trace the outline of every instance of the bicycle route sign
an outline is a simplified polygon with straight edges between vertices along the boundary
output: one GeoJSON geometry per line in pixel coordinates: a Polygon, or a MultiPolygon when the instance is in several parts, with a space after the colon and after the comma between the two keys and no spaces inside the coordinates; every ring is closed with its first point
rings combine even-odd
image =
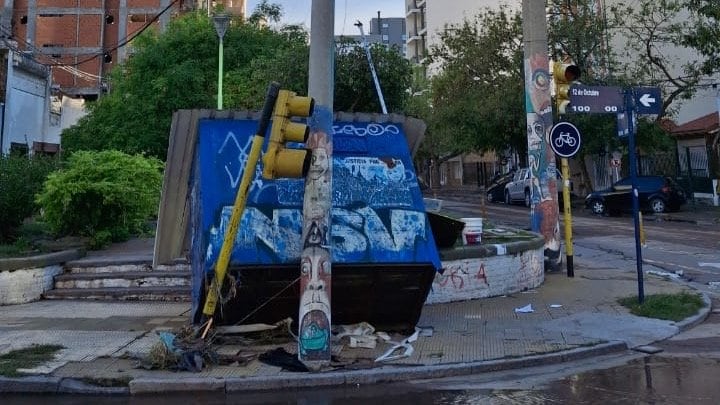
{"type": "Polygon", "coordinates": [[[552,149],[558,156],[565,158],[573,157],[579,151],[581,144],[581,136],[579,130],[572,124],[568,122],[559,122],[553,126],[550,133],[549,142],[552,149]]]}

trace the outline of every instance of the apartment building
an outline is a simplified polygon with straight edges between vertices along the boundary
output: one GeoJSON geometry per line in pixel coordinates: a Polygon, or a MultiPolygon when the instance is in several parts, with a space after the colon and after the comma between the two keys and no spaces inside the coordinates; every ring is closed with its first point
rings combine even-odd
{"type": "Polygon", "coordinates": [[[403,17],[389,17],[385,18],[381,17],[380,12],[378,12],[378,17],[370,19],[370,29],[369,34],[378,36],[381,40],[379,42],[387,46],[395,46],[402,51],[402,54],[405,55],[406,43],[406,19],[403,17]]]}
{"type": "Polygon", "coordinates": [[[417,64],[423,62],[431,46],[439,42],[439,35],[448,25],[459,24],[465,19],[471,19],[482,10],[486,8],[496,8],[501,4],[506,4],[519,9],[522,1],[482,0],[455,0],[451,2],[435,0],[405,0],[406,8],[406,57],[417,64]]]}
{"type": "Polygon", "coordinates": [[[103,78],[114,64],[124,60],[130,52],[129,43],[135,35],[150,27],[161,29],[167,25],[171,18],[185,7],[187,0],[5,0],[2,23],[2,34],[16,42],[18,49],[44,65],[51,66],[53,89],[71,97],[95,98],[107,89],[103,78]]]}

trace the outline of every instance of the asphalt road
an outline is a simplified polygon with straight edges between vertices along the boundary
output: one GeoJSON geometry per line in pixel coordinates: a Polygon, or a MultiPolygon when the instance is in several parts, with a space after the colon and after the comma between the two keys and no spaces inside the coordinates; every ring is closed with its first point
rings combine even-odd
{"type": "MultiPolygon", "coordinates": [[[[720,293],[720,226],[714,221],[713,214],[708,214],[709,218],[695,222],[683,221],[682,212],[669,221],[667,216],[646,216],[643,226],[646,237],[641,252],[644,271],[664,272],[672,276],[677,276],[704,287],[712,292],[720,293]]],[[[637,261],[635,229],[632,215],[625,215],[618,217],[598,216],[583,208],[573,207],[572,218],[572,238],[575,256],[582,255],[597,257],[603,255],[608,258],[601,260],[610,263],[615,260],[637,261]]],[[[516,205],[470,203],[444,198],[442,207],[444,211],[457,216],[481,216],[493,224],[528,229],[530,225],[530,213],[528,208],[516,205]]],[[[561,212],[561,238],[565,241],[563,217],[561,212]]],[[[698,218],[698,213],[693,213],[694,218],[698,218]]]]}

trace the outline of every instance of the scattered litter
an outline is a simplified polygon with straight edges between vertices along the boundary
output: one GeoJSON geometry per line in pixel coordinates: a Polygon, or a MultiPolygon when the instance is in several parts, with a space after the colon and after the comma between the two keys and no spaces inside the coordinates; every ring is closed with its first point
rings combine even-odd
{"type": "Polygon", "coordinates": [[[644,353],[649,354],[655,354],[663,351],[663,349],[655,346],[647,345],[643,345],[645,346],[639,346],[634,348],[633,350],[644,353]]]}
{"type": "Polygon", "coordinates": [[[712,267],[720,269],[720,263],[710,263],[700,262],[697,264],[701,267],[712,267]]]}
{"type": "Polygon", "coordinates": [[[350,335],[349,338],[349,346],[352,348],[364,348],[375,349],[377,342],[377,336],[371,335],[372,336],[350,335]]]}
{"type": "Polygon", "coordinates": [[[664,271],[648,270],[650,271],[646,271],[646,274],[651,274],[665,278],[678,279],[681,277],[677,274],[664,271]]]}
{"type": "Polygon", "coordinates": [[[175,354],[179,354],[180,350],[175,346],[174,342],[176,337],[173,333],[165,331],[161,331],[163,332],[159,332],[159,337],[161,341],[164,345],[168,352],[175,354]]]}
{"type": "Polygon", "coordinates": [[[550,304],[550,308],[562,308],[562,305],[560,304],[550,304]]]}
{"type": "Polygon", "coordinates": [[[334,337],[339,340],[346,336],[370,336],[375,332],[375,328],[367,322],[360,322],[360,323],[348,325],[339,325],[337,328],[337,333],[334,337]]]}
{"type": "Polygon", "coordinates": [[[707,285],[712,288],[720,288],[720,282],[708,282],[707,285]]]}
{"type": "Polygon", "coordinates": [[[283,370],[291,372],[309,372],[308,368],[303,363],[299,361],[296,354],[291,354],[281,347],[261,354],[258,358],[258,360],[266,364],[279,367],[283,370]]]}
{"type": "Polygon", "coordinates": [[[389,349],[382,355],[375,359],[375,362],[391,361],[409,357],[414,353],[414,348],[410,343],[416,341],[420,331],[420,329],[416,327],[414,333],[410,336],[406,338],[399,342],[387,341],[389,343],[394,345],[389,349]],[[399,353],[400,349],[404,349],[404,352],[399,353]]]}
{"type": "Polygon", "coordinates": [[[515,313],[530,313],[534,312],[533,307],[532,309],[532,304],[529,304],[523,307],[515,308],[515,313]]]}
{"type": "Polygon", "coordinates": [[[271,330],[276,329],[279,325],[257,324],[250,324],[248,325],[239,325],[221,326],[217,326],[216,329],[217,333],[222,334],[235,334],[250,333],[271,330]]]}
{"type": "Polygon", "coordinates": [[[419,331],[419,336],[424,337],[432,337],[434,332],[434,328],[432,327],[418,327],[419,331]]]}

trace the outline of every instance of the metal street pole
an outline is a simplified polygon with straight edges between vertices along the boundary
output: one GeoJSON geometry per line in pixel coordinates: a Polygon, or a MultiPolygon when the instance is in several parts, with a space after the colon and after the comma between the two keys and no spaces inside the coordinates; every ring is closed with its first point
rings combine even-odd
{"type": "Polygon", "coordinates": [[[628,132],[629,164],[632,188],[632,196],[631,194],[633,212],[634,232],[636,248],[636,263],[638,283],[638,300],[641,305],[644,301],[644,283],[642,251],[640,229],[640,220],[638,190],[637,177],[637,166],[635,138],[636,130],[634,115],[635,115],[634,95],[632,89],[628,89],[625,93],[626,114],[628,114],[628,132]]]}
{"type": "Polygon", "coordinates": [[[224,50],[223,45],[224,41],[224,37],[230,22],[230,16],[224,13],[219,13],[213,16],[213,21],[219,40],[219,52],[218,75],[217,107],[218,111],[223,109],[223,68],[224,50]]]}
{"type": "Polygon", "coordinates": [[[561,256],[559,228],[559,215],[557,199],[557,188],[555,155],[546,143],[553,123],[550,88],[551,80],[549,69],[546,12],[546,1],[530,0],[523,0],[522,7],[524,46],[525,100],[527,117],[528,163],[531,174],[531,229],[542,234],[545,241],[545,269],[549,271],[560,271],[561,256]]]}
{"type": "Polygon", "coordinates": [[[331,250],[332,168],[332,158],[333,148],[332,139],[334,72],[334,0],[313,0],[311,14],[309,75],[309,95],[315,99],[314,113],[309,121],[311,133],[305,145],[312,151],[311,165],[305,181],[302,236],[303,248],[301,255],[300,292],[298,343],[298,358],[309,370],[318,371],[331,362],[331,268],[332,254],[331,250]]]}
{"type": "MultiPolygon", "coordinates": [[[[381,106],[381,110],[383,114],[387,114],[387,110],[382,91],[377,75],[372,58],[369,46],[366,39],[363,28],[363,24],[358,20],[355,25],[359,28],[361,36],[363,46],[365,51],[369,66],[376,90],[378,94],[379,100],[381,106]]],[[[380,24],[379,21],[378,19],[378,24],[380,24]]]]}

